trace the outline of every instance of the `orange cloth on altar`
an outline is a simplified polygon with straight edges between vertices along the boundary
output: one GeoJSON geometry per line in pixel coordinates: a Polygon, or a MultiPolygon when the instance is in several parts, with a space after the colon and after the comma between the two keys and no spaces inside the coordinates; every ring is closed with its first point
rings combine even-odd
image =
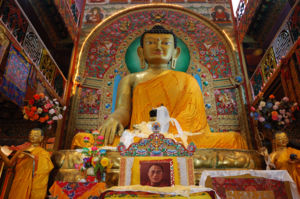
{"type": "Polygon", "coordinates": [[[288,163],[289,158],[290,160],[290,155],[292,154],[296,154],[299,159],[300,155],[300,150],[288,147],[278,154],[275,158],[274,163],[276,167],[276,169],[283,170],[287,170],[290,175],[297,185],[298,191],[300,194],[300,163],[288,163]]]}
{"type": "MultiPolygon", "coordinates": [[[[207,121],[202,93],[196,79],[187,73],[175,71],[167,70],[156,77],[150,80],[141,83],[136,86],[133,92],[131,121],[130,126],[131,130],[134,124],[139,124],[144,121],[149,121],[149,111],[153,108],[163,105],[168,109],[171,118],[175,118],[179,123],[183,131],[194,133],[201,132],[201,135],[189,136],[188,141],[193,143],[199,148],[224,148],[247,149],[247,144],[240,134],[235,132],[223,133],[211,133],[207,121]]],[[[169,132],[177,134],[175,126],[170,125],[169,132]]]]}
{"type": "Polygon", "coordinates": [[[46,150],[41,147],[35,147],[31,153],[35,157],[35,161],[30,157],[26,155],[22,158],[18,159],[15,169],[15,174],[11,189],[9,195],[9,199],[38,199],[45,198],[47,193],[47,188],[49,173],[53,169],[53,165],[50,158],[50,154],[46,150]]]}
{"type": "MultiPolygon", "coordinates": [[[[75,198],[80,199],[86,199],[90,197],[91,196],[100,196],[100,195],[106,188],[106,184],[101,182],[102,183],[98,183],[90,189],[85,192],[81,195],[75,198]]],[[[56,197],[60,199],[69,199],[68,195],[64,192],[57,182],[54,182],[54,183],[49,190],[51,194],[51,196],[56,197]]],[[[75,181],[74,183],[76,183],[75,181]]]]}

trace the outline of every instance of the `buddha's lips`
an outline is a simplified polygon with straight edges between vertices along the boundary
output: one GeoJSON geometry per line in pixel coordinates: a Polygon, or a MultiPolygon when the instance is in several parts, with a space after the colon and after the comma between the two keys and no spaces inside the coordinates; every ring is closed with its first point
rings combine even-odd
{"type": "Polygon", "coordinates": [[[152,54],[158,55],[162,55],[164,53],[160,51],[156,51],[152,54]]]}

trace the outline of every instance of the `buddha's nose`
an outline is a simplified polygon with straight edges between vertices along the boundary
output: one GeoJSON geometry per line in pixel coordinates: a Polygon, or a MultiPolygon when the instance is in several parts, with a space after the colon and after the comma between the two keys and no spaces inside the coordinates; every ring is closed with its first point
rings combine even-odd
{"type": "Polygon", "coordinates": [[[161,49],[161,41],[159,39],[156,43],[156,45],[157,49],[161,49]]]}

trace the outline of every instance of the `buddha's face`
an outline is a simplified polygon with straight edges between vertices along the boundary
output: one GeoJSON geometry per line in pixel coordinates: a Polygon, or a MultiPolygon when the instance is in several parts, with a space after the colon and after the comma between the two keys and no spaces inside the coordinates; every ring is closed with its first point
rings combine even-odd
{"type": "Polygon", "coordinates": [[[43,141],[43,137],[41,131],[41,130],[34,129],[30,131],[29,137],[29,141],[33,144],[37,144],[41,143],[42,139],[43,141]]]}
{"type": "Polygon", "coordinates": [[[143,46],[143,51],[144,57],[145,59],[148,64],[167,64],[171,59],[174,54],[175,49],[174,46],[174,39],[172,34],[156,34],[148,33],[144,35],[143,46]]]}
{"type": "Polygon", "coordinates": [[[287,145],[289,141],[287,136],[285,132],[281,132],[283,133],[277,133],[275,136],[276,146],[279,147],[283,147],[287,146],[287,145]]]}

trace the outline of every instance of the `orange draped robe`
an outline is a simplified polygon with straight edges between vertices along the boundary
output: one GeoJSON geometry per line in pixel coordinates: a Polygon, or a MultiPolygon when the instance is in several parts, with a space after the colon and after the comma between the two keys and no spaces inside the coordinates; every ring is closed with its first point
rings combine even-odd
{"type": "MultiPolygon", "coordinates": [[[[134,124],[139,124],[144,121],[149,121],[149,111],[153,108],[163,105],[168,109],[170,117],[177,119],[183,130],[191,133],[202,132],[202,135],[189,136],[188,142],[192,142],[199,148],[219,148],[242,149],[247,149],[247,144],[240,134],[235,132],[219,133],[211,133],[207,120],[202,94],[199,86],[195,78],[186,73],[182,72],[167,70],[156,77],[150,80],[141,83],[136,86],[133,92],[131,121],[130,126],[131,130],[134,124]]],[[[170,125],[169,132],[177,134],[175,126],[170,125]]]]}
{"type": "Polygon", "coordinates": [[[26,155],[22,158],[18,160],[15,169],[15,174],[11,189],[9,195],[9,199],[42,199],[46,197],[47,192],[47,188],[49,173],[53,169],[53,165],[50,158],[50,154],[46,150],[41,147],[37,147],[30,153],[35,156],[35,160],[30,157],[26,155]],[[34,162],[35,161],[35,166],[33,166],[34,162]]]}
{"type": "Polygon", "coordinates": [[[289,163],[288,160],[290,159],[290,155],[292,154],[296,154],[299,159],[300,155],[300,150],[288,147],[279,153],[274,159],[274,163],[276,167],[276,169],[283,170],[287,170],[290,175],[297,185],[298,191],[300,194],[300,164],[298,163],[289,163]]]}

